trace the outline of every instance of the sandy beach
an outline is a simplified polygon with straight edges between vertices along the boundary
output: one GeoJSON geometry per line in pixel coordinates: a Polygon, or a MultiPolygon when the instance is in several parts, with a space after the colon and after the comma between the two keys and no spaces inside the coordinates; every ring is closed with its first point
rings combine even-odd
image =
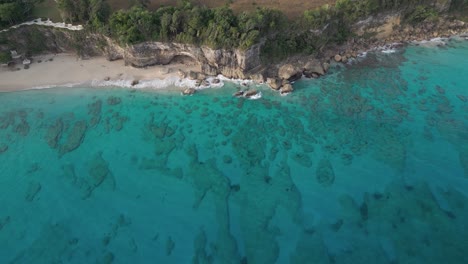
{"type": "Polygon", "coordinates": [[[116,83],[123,81],[131,82],[133,80],[143,81],[156,80],[161,80],[178,77],[179,68],[185,72],[192,70],[199,71],[199,66],[189,66],[182,64],[159,65],[143,68],[136,68],[129,66],[125,66],[123,60],[109,61],[102,57],[96,57],[84,60],[78,59],[76,55],[72,54],[49,54],[34,57],[28,69],[24,69],[22,65],[18,64],[13,69],[5,67],[0,68],[0,92],[12,91],[53,86],[67,86],[92,83],[97,84],[105,84],[106,80],[109,84],[116,83]]]}

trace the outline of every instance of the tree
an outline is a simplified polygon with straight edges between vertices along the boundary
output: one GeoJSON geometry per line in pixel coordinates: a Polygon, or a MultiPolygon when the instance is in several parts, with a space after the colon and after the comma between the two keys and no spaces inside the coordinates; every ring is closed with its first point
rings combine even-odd
{"type": "Polygon", "coordinates": [[[111,11],[110,6],[106,0],[89,0],[89,5],[88,9],[89,15],[89,21],[90,19],[92,25],[96,28],[98,28],[106,24],[111,13],[111,11]]]}
{"type": "Polygon", "coordinates": [[[18,20],[21,20],[22,15],[21,8],[20,4],[16,2],[17,3],[13,2],[9,3],[6,3],[0,4],[0,19],[3,24],[12,24],[18,20]]]}
{"type": "Polygon", "coordinates": [[[73,22],[82,21],[88,21],[89,17],[89,4],[88,0],[57,0],[57,2],[58,6],[62,13],[62,18],[66,21],[73,22]]]}

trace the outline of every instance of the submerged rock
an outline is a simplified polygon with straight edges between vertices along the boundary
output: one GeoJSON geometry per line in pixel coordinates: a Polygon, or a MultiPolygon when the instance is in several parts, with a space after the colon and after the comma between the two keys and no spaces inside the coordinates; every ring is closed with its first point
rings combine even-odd
{"type": "Polygon", "coordinates": [[[26,193],[25,198],[27,201],[32,202],[36,196],[40,191],[42,187],[40,183],[35,181],[31,181],[33,182],[30,182],[26,193]]]}
{"type": "Polygon", "coordinates": [[[312,160],[309,155],[302,153],[297,153],[292,155],[292,159],[301,165],[305,167],[311,167],[312,165],[312,160]]]}
{"type": "Polygon", "coordinates": [[[25,121],[27,120],[22,118],[20,123],[16,125],[15,130],[15,132],[22,136],[27,136],[29,132],[30,128],[28,123],[25,121]]]}
{"type": "Polygon", "coordinates": [[[64,225],[59,223],[44,223],[35,235],[33,240],[28,243],[28,246],[18,252],[15,252],[16,256],[8,263],[14,264],[21,263],[59,263],[73,255],[75,247],[71,246],[73,242],[72,232],[64,225]]]}
{"type": "Polygon", "coordinates": [[[63,143],[60,147],[59,154],[61,156],[78,148],[81,144],[84,138],[86,130],[87,130],[87,125],[85,121],[77,121],[69,133],[67,139],[64,144],[63,143]]]}
{"type": "Polygon", "coordinates": [[[319,161],[316,171],[316,176],[317,182],[323,186],[324,187],[328,187],[332,185],[334,183],[335,177],[334,171],[332,165],[328,159],[324,158],[319,161]]]}
{"type": "Polygon", "coordinates": [[[0,232],[3,228],[3,227],[10,223],[10,216],[5,216],[7,217],[0,218],[0,232]]]}
{"type": "Polygon", "coordinates": [[[8,149],[8,145],[7,145],[3,143],[1,143],[0,146],[0,154],[6,152],[8,149]]]}
{"type": "Polygon", "coordinates": [[[166,241],[166,255],[169,256],[171,255],[173,250],[174,250],[175,246],[175,244],[171,237],[172,236],[169,236],[166,241]]]}
{"type": "Polygon", "coordinates": [[[468,102],[468,96],[465,96],[463,95],[458,94],[456,95],[458,99],[459,98],[462,102],[468,102]]]}
{"type": "Polygon", "coordinates": [[[109,96],[109,98],[107,98],[107,104],[110,105],[117,105],[121,103],[122,101],[123,100],[119,97],[115,96],[109,96]]]}
{"type": "Polygon", "coordinates": [[[89,170],[88,168],[89,176],[88,183],[89,183],[91,187],[98,187],[111,173],[108,167],[108,163],[102,158],[101,154],[97,154],[91,161],[89,164],[89,170]]]}
{"type": "Polygon", "coordinates": [[[64,126],[63,122],[61,118],[58,118],[55,123],[49,127],[45,136],[47,143],[51,148],[57,148],[61,137],[63,132],[64,126]]]}
{"type": "Polygon", "coordinates": [[[89,114],[91,118],[90,122],[90,126],[94,126],[98,124],[100,122],[101,116],[102,106],[102,102],[101,100],[97,100],[96,102],[89,104],[88,105],[88,114],[89,114]]]}
{"type": "Polygon", "coordinates": [[[102,185],[104,181],[108,181],[110,189],[115,190],[115,180],[113,176],[111,171],[110,171],[108,163],[102,158],[102,153],[97,153],[99,154],[94,155],[88,165],[88,177],[84,178],[85,184],[83,191],[84,191],[84,198],[88,198],[94,190],[102,185]]]}
{"type": "Polygon", "coordinates": [[[465,177],[468,178],[468,147],[466,146],[464,146],[459,152],[459,160],[464,170],[465,177]]]}
{"type": "Polygon", "coordinates": [[[13,112],[6,112],[8,113],[4,113],[1,117],[0,115],[0,129],[7,129],[11,124],[11,126],[14,125],[15,119],[15,113],[13,112]]]}

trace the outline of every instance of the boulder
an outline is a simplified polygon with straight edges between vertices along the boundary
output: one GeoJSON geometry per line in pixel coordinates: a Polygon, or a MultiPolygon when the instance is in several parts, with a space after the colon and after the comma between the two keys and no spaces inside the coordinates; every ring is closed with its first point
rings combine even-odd
{"type": "Polygon", "coordinates": [[[334,56],[334,60],[337,62],[340,62],[342,59],[341,55],[337,54],[334,56]]]}
{"type": "Polygon", "coordinates": [[[256,83],[263,83],[265,80],[264,76],[262,75],[264,74],[258,73],[257,74],[253,74],[249,77],[256,83]]]}
{"type": "Polygon", "coordinates": [[[179,78],[183,79],[184,78],[186,77],[186,73],[180,69],[179,68],[178,73],[179,78]]]}
{"type": "Polygon", "coordinates": [[[197,78],[198,80],[202,80],[206,79],[206,75],[202,73],[197,73],[197,78]]]}
{"type": "Polygon", "coordinates": [[[192,80],[196,80],[198,78],[198,74],[197,73],[193,71],[189,71],[188,76],[189,79],[192,80]]]}
{"type": "Polygon", "coordinates": [[[271,88],[275,90],[281,89],[280,88],[282,83],[280,82],[282,81],[277,78],[267,78],[267,83],[270,87],[271,88]]]}
{"type": "Polygon", "coordinates": [[[319,75],[324,75],[325,73],[325,71],[321,64],[318,60],[312,60],[307,63],[304,68],[304,75],[309,78],[313,76],[312,75],[316,74],[319,75]]]}
{"type": "Polygon", "coordinates": [[[216,78],[215,77],[212,81],[213,84],[217,84],[220,83],[220,79],[216,78]]]}
{"type": "Polygon", "coordinates": [[[302,75],[302,70],[297,67],[297,66],[290,64],[285,64],[279,68],[278,73],[279,78],[286,80],[293,81],[299,79],[302,75]]]}
{"type": "Polygon", "coordinates": [[[193,88],[189,88],[185,89],[182,93],[184,95],[192,95],[197,91],[193,88]]]}
{"type": "Polygon", "coordinates": [[[293,90],[293,89],[292,85],[288,83],[288,84],[283,85],[280,89],[280,93],[282,94],[286,94],[292,92],[293,90]]]}
{"type": "Polygon", "coordinates": [[[342,56],[341,61],[343,63],[347,63],[348,61],[348,57],[346,56],[342,56]]]}
{"type": "Polygon", "coordinates": [[[250,91],[246,91],[243,95],[245,96],[243,97],[249,98],[257,94],[258,92],[255,90],[249,90],[250,91]]]}

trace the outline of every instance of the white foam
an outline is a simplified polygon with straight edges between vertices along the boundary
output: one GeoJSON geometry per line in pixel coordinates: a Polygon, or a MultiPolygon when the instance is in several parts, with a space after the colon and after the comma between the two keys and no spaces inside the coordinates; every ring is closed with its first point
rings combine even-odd
{"type": "Polygon", "coordinates": [[[388,54],[390,54],[394,53],[398,50],[394,49],[385,49],[380,51],[383,53],[388,54]]]}
{"type": "Polygon", "coordinates": [[[260,92],[258,92],[258,93],[248,98],[248,99],[252,100],[256,100],[261,98],[262,97],[262,93],[260,92]]]}
{"type": "Polygon", "coordinates": [[[5,32],[11,29],[15,29],[20,27],[21,26],[34,25],[51,26],[49,27],[61,28],[75,31],[78,30],[83,30],[83,26],[81,25],[75,25],[63,23],[64,22],[55,23],[48,19],[46,21],[42,21],[42,20],[43,19],[39,18],[31,21],[23,22],[23,23],[12,26],[10,28],[2,30],[0,32],[5,32]]]}
{"type": "Polygon", "coordinates": [[[424,47],[433,47],[442,46],[446,45],[449,39],[450,38],[446,38],[436,37],[438,38],[433,38],[429,40],[415,41],[414,41],[411,43],[417,44],[424,47]]]}

